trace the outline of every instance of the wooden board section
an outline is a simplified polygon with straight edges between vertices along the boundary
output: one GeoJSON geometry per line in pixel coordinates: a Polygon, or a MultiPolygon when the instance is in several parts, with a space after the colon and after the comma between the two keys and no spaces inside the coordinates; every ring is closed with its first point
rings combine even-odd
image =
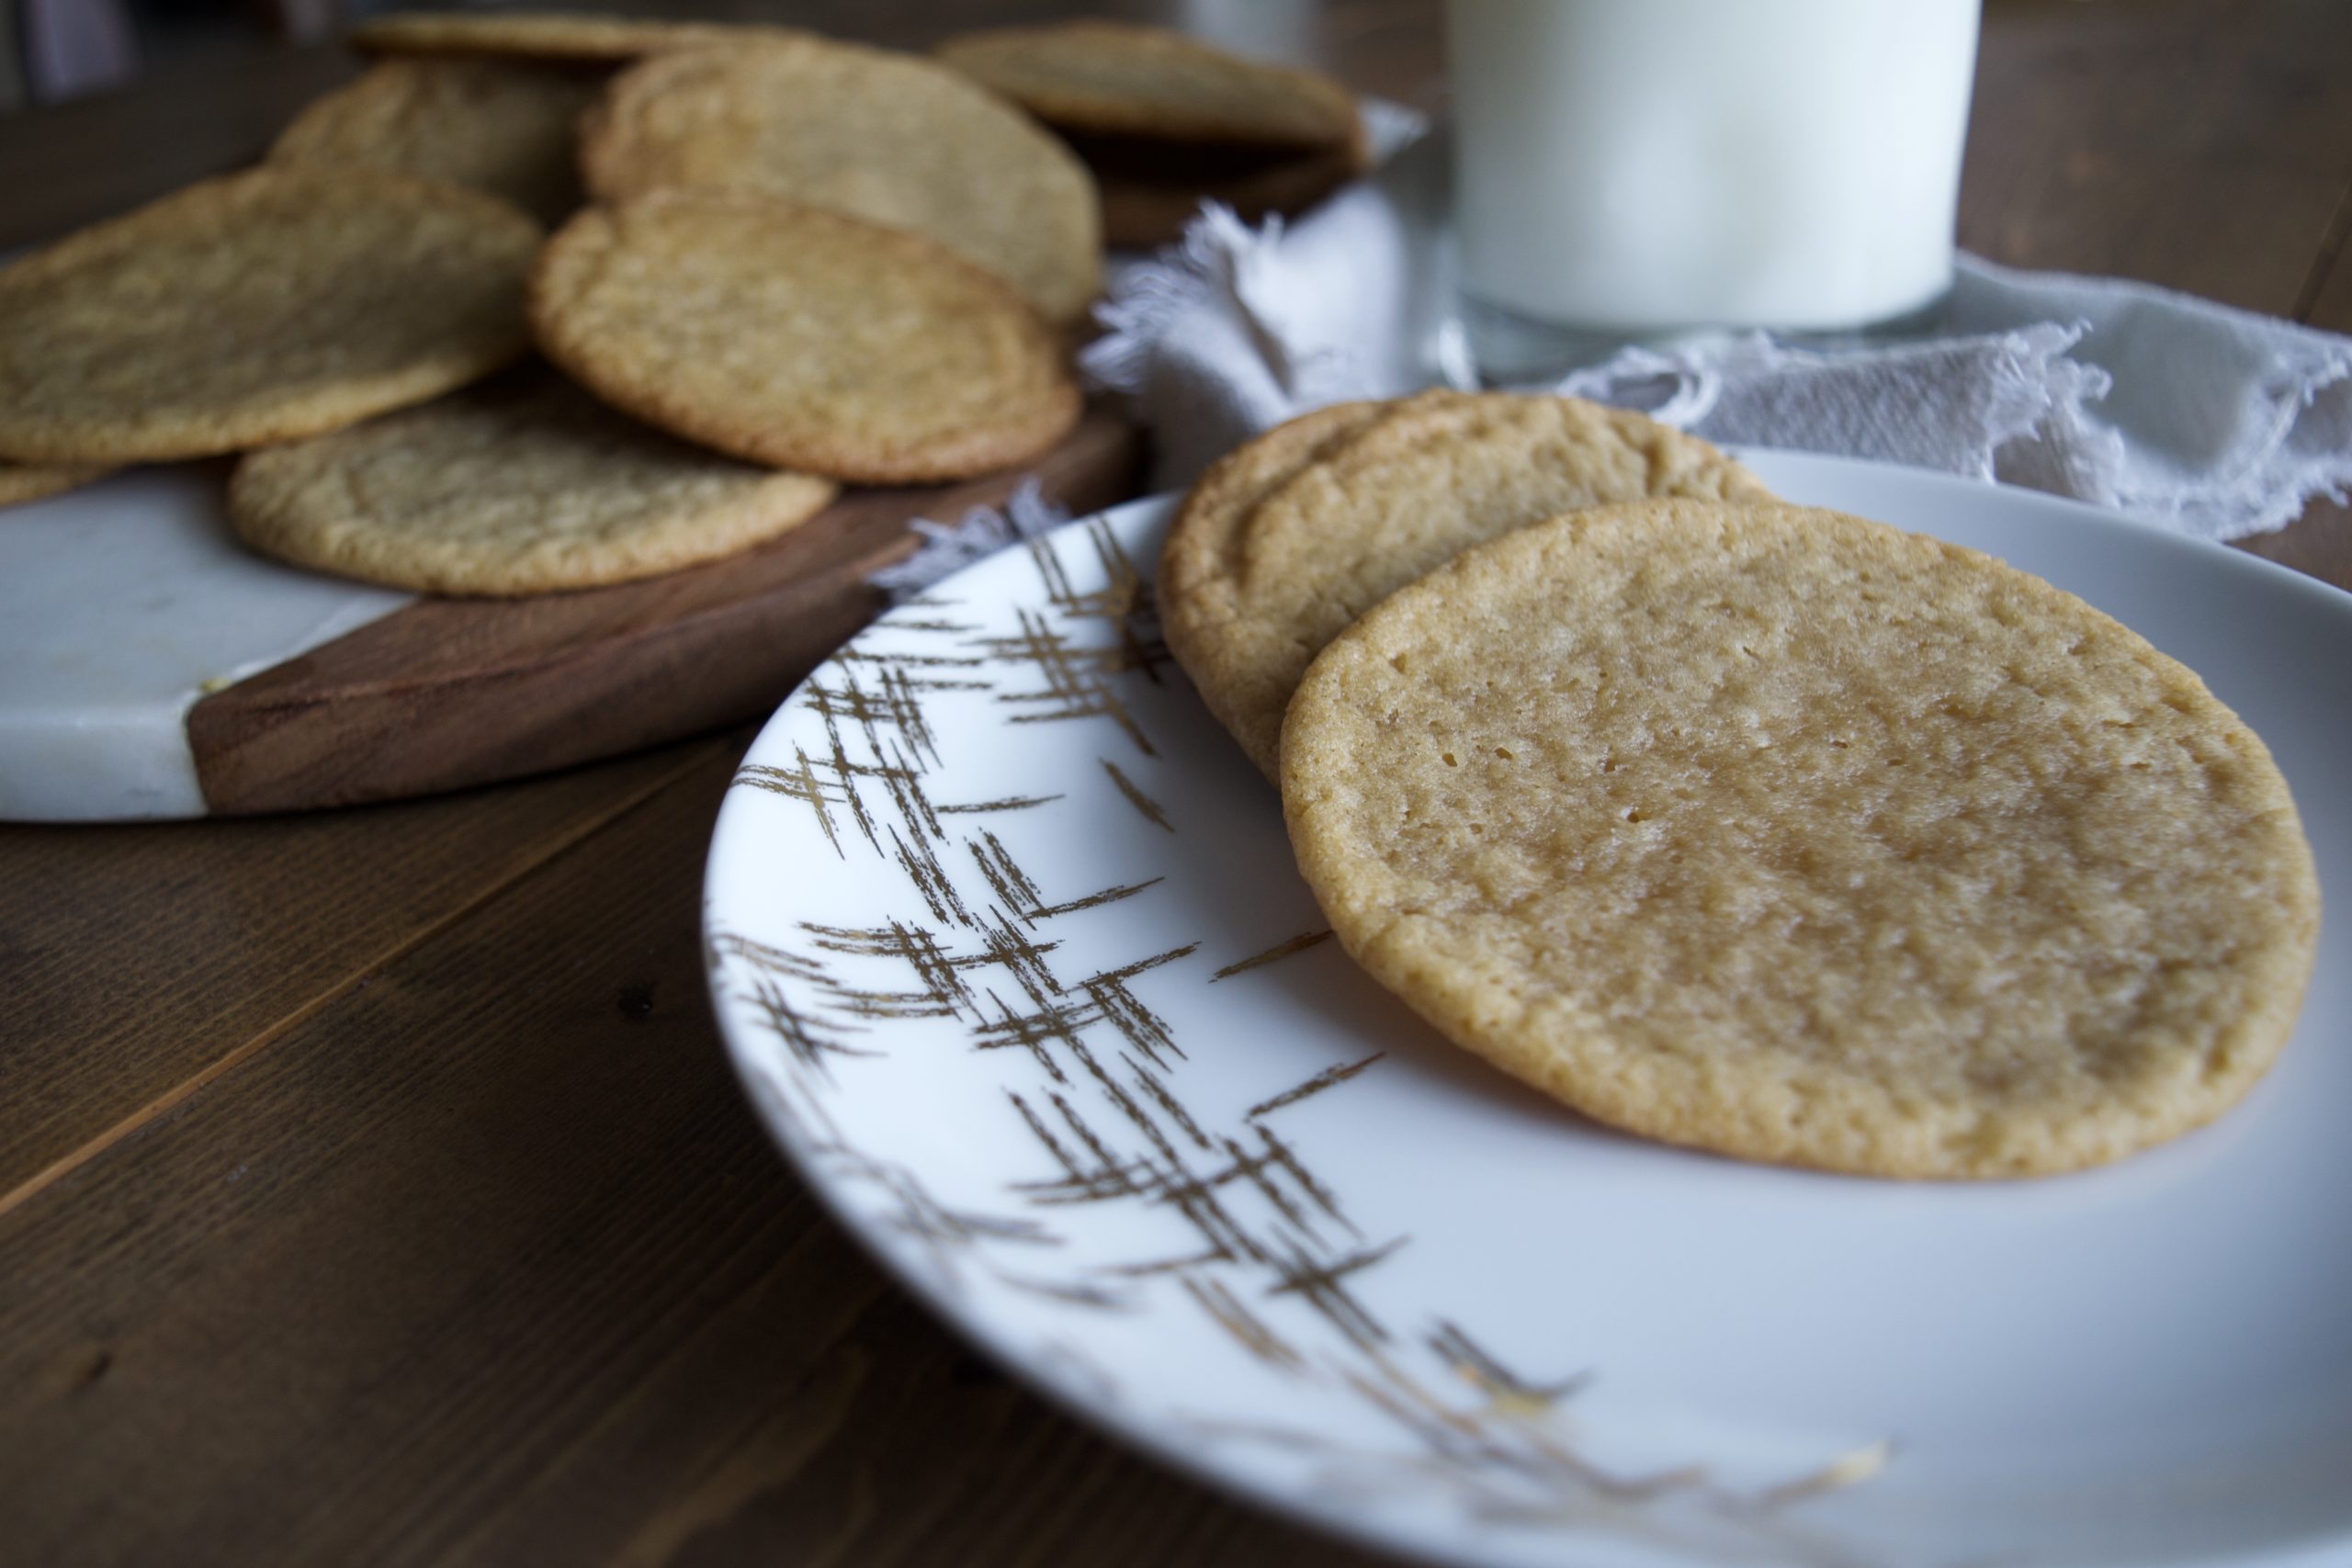
{"type": "Polygon", "coordinates": [[[956,520],[971,505],[999,503],[1032,471],[1049,498],[1082,513],[1130,496],[1138,473],[1139,436],[1125,422],[1098,409],[1035,468],[950,486],[853,491],[810,523],[763,547],[725,561],[613,588],[512,601],[427,599],[195,704],[187,724],[209,809],[229,815],[336,806],[429,794],[546,771],[763,716],[816,664],[880,609],[867,574],[912,549],[911,519],[956,520]]]}
{"type": "Polygon", "coordinates": [[[679,774],[730,747],[723,737],[670,748],[503,788],[362,809],[210,824],[0,825],[0,1212],[175,1111],[219,1076],[450,922],[581,841],[679,774]]]}
{"type": "Polygon", "coordinates": [[[2255,6],[2170,0],[2086,5],[2077,0],[2010,0],[1986,12],[1962,188],[1959,239],[1962,247],[2009,265],[2134,277],[2258,311],[2294,316],[2306,305],[2315,258],[2345,198],[2352,78],[2342,55],[2340,6],[2323,0],[2280,0],[2255,6]]]}
{"type": "Polygon", "coordinates": [[[389,962],[107,1158],[0,1215],[0,1512],[9,1562],[797,1563],[1357,1563],[1361,1556],[1222,1503],[1096,1438],[996,1375],[863,1258],[761,1134],[709,1028],[697,920],[700,863],[735,753],[712,748],[660,793],[616,817],[591,854],[565,855],[389,962]]]}

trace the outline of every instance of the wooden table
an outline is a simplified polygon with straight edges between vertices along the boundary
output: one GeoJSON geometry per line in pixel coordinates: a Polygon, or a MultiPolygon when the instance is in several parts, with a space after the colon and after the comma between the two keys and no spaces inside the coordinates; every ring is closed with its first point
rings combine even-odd
{"type": "MultiPolygon", "coordinates": [[[[715,807],[747,736],[739,732],[504,788],[333,815],[184,826],[0,829],[0,1560],[28,1562],[1314,1562],[1359,1559],[1132,1459],[1015,1387],[889,1286],[786,1169],[737,1095],[704,1002],[695,927],[699,867],[715,807]]],[[[2000,261],[2145,278],[2343,331],[2352,324],[2352,7],[2337,0],[1991,0],[1968,163],[1962,239],[2000,261]]],[[[351,70],[334,51],[292,52],[165,76],[130,93],[0,122],[0,245],[19,243],[249,157],[297,102],[351,70]]],[[[1337,0],[1300,22],[1299,39],[1355,85],[1436,108],[1443,95],[1430,0],[1337,0]]],[[[842,0],[796,16],[906,44],[989,17],[1060,8],[923,0],[881,8],[842,0]]],[[[2324,505],[2250,549],[2352,586],[2352,515],[2324,505]]],[[[1264,7],[1145,2],[1137,13],[1266,18],[1264,7]]]]}

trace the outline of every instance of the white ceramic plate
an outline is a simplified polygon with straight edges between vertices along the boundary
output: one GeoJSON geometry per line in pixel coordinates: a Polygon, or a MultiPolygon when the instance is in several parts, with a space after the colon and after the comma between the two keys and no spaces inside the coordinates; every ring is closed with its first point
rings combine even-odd
{"type": "MultiPolygon", "coordinates": [[[[1033,1382],[1126,1439],[1225,1487],[1362,1540],[1459,1562],[1666,1565],[2321,1563],[2352,1561],[2352,931],[2335,912],[2298,1035],[2267,1081],[2219,1124],[2106,1170],[2010,1185],[1913,1185],[1759,1168],[1633,1140],[1588,1124],[1451,1048],[1351,965],[1294,871],[1274,795],[1207,716],[1157,640],[1146,583],[1168,506],[1145,501],[982,563],[876,623],[790,699],[755,744],[719,816],[706,891],[711,987],[735,1063],[776,1137],[847,1225],[949,1322],[1033,1382]]],[[[1984,548],[2091,599],[2199,671],[2269,742],[2303,810],[2328,893],[2352,887],[2352,598],[2243,554],[2167,536],[2064,501],[1834,459],[1762,453],[1750,459],[1773,490],[1984,548]]]]}

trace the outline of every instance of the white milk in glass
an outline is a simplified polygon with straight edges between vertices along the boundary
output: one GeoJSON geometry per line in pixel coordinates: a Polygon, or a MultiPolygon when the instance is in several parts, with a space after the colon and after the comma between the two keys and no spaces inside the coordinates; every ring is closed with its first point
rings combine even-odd
{"type": "Polygon", "coordinates": [[[1599,339],[1657,339],[1704,327],[1843,331],[1917,316],[1950,288],[1957,187],[1977,36],[1978,0],[1447,0],[1457,137],[1457,225],[1463,288],[1476,308],[1599,339]]]}

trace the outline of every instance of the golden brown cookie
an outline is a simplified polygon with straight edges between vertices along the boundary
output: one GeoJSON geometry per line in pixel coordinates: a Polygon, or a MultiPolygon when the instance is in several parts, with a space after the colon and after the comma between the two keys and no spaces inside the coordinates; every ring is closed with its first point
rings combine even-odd
{"type": "Polygon", "coordinates": [[[1188,492],[1172,533],[1190,536],[1184,549],[1165,549],[1158,578],[1159,593],[1184,583],[1199,551],[1230,548],[1252,506],[1313,464],[1324,460],[1396,409],[1396,403],[1379,400],[1358,400],[1329,405],[1296,417],[1257,436],[1217,461],[1201,475],[1188,492]]]}
{"type": "Polygon", "coordinates": [[[282,132],[269,154],[273,161],[374,167],[488,190],[552,223],[580,206],[582,194],[576,165],[574,124],[598,96],[605,78],[601,69],[501,59],[426,56],[384,60],[354,81],[310,104],[282,132]]]}
{"type": "Polygon", "coordinates": [[[926,235],[1012,282],[1050,322],[1076,321],[1101,289],[1100,224],[1092,182],[1069,151],[1014,109],[956,73],[918,57],[805,38],[664,54],[623,73],[582,126],[582,164],[592,192],[605,201],[669,187],[742,186],[926,235]]]}
{"type": "Polygon", "coordinates": [[[673,191],[582,212],[550,240],[532,280],[531,318],[543,351],[606,400],[662,428],[743,457],[858,482],[894,483],[962,478],[1025,461],[1046,451],[1077,420],[1080,398],[1050,333],[1006,283],[921,236],[747,191],[673,191]]]}
{"type": "Polygon", "coordinates": [[[198,457],[322,433],[450,390],[514,358],[526,348],[522,287],[542,231],[526,213],[487,194],[376,171],[275,164],[204,182],[70,236],[0,271],[0,455],[30,463],[112,464],[198,457]]]}
{"type": "Polygon", "coordinates": [[[1292,703],[1283,744],[1283,806],[1301,866],[1343,943],[1371,973],[1458,1043],[1590,1116],[1643,1134],[1747,1158],[1894,1177],[1994,1178],[2061,1171],[2121,1157],[2220,1115],[2265,1071],[2290,1035],[2314,956],[2320,905],[2312,862],[2285,784],[2260,741],[2187,670],[2079,600],[1989,557],[1860,519],[1790,506],[1669,500],[1574,513],[1485,544],[1381,603],[1318,656],[1292,703]]]}
{"type": "Polygon", "coordinates": [[[514,595],[590,587],[650,576],[736,553],[797,526],[831,501],[836,488],[824,479],[752,467],[678,441],[615,412],[552,373],[536,367],[322,437],[253,452],[238,464],[229,490],[229,512],[238,536],[261,553],[334,573],[439,594],[514,595]]]}
{"type": "Polygon", "coordinates": [[[103,466],[26,466],[0,459],[0,506],[18,504],[57,494],[93,482],[112,470],[103,466]]]}
{"type": "Polygon", "coordinates": [[[970,33],[946,41],[938,51],[940,58],[1058,129],[1188,141],[1239,143],[1266,147],[1361,150],[1364,137],[1355,100],[1344,87],[1317,73],[1247,60],[1174,32],[1118,22],[1088,20],[970,33]]]}
{"type": "Polygon", "coordinates": [[[775,33],[786,29],[687,21],[665,21],[571,13],[503,10],[475,14],[439,12],[391,13],[366,20],[351,30],[346,40],[362,51],[374,54],[477,55],[553,61],[620,62],[671,49],[727,42],[754,32],[775,33]]]}
{"type": "Polygon", "coordinates": [[[1661,494],[1766,500],[1770,495],[1746,469],[1707,443],[1630,412],[1562,397],[1436,391],[1399,401],[1241,507],[1198,490],[1180,512],[1163,550],[1158,596],[1170,646],[1210,706],[1270,779],[1276,776],[1283,712],[1299,678],[1320,648],[1365,609],[1470,546],[1568,509],[1661,494]]]}
{"type": "Polygon", "coordinates": [[[1164,620],[1171,616],[1171,602],[1199,598],[1216,574],[1218,562],[1238,548],[1239,535],[1255,505],[1310,465],[1323,460],[1394,410],[1394,403],[1377,400],[1361,400],[1328,405],[1275,426],[1226,455],[1202,473],[1186,494],[1166,539],[1155,578],[1155,597],[1164,620]]]}

